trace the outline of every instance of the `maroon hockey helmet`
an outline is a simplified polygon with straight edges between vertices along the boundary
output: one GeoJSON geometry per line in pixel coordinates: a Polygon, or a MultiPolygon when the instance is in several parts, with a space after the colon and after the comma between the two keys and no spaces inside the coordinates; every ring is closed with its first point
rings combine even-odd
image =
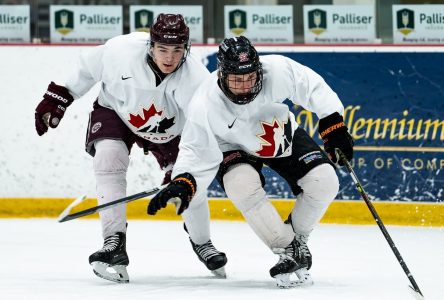
{"type": "Polygon", "coordinates": [[[157,42],[165,44],[184,44],[188,45],[189,41],[189,29],[184,20],[183,16],[180,14],[166,14],[160,13],[152,25],[150,29],[150,34],[151,42],[157,42]]]}
{"type": "Polygon", "coordinates": [[[190,49],[189,29],[184,20],[183,16],[180,14],[166,14],[161,13],[157,17],[155,21],[152,25],[150,29],[149,55],[148,60],[152,62],[154,58],[153,51],[155,43],[167,44],[174,45],[183,44],[185,51],[184,55],[181,61],[175,70],[179,69],[185,61],[189,53],[190,49]]]}

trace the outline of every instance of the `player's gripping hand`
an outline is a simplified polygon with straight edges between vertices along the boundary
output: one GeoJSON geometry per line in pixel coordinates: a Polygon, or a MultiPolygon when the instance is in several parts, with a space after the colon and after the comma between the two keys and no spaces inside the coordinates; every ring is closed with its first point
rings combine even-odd
{"type": "MultiPolygon", "coordinates": [[[[336,163],[338,160],[335,153],[335,148],[339,148],[344,154],[349,161],[353,158],[353,149],[354,143],[352,138],[345,124],[342,116],[337,112],[336,112],[328,116],[319,120],[319,131],[320,135],[323,140],[324,144],[324,148],[333,162],[336,163]]],[[[343,165],[342,161],[338,161],[340,165],[343,165]]]]}
{"type": "Polygon", "coordinates": [[[188,208],[190,202],[196,191],[196,182],[194,178],[190,173],[184,173],[177,176],[163,189],[153,197],[148,206],[147,211],[148,215],[154,215],[161,209],[166,207],[168,202],[170,201],[176,204],[177,212],[178,215],[182,214],[183,211],[188,208]]]}
{"type": "Polygon", "coordinates": [[[43,96],[43,100],[39,103],[35,111],[35,124],[36,130],[39,136],[40,136],[47,132],[48,126],[52,128],[56,128],[63,117],[67,107],[72,103],[74,99],[66,88],[62,86],[56,85],[53,81],[49,85],[47,90],[43,96]]]}

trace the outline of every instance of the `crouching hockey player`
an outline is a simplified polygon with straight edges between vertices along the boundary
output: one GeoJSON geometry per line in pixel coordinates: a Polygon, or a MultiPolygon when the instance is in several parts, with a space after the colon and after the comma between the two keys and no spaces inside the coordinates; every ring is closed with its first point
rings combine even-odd
{"type": "Polygon", "coordinates": [[[189,107],[189,114],[179,147],[179,155],[173,170],[173,181],[153,198],[148,207],[148,214],[154,214],[173,198],[179,198],[182,210],[195,201],[200,201],[199,195],[204,193],[216,174],[227,194],[241,212],[253,230],[272,251],[279,256],[279,262],[270,269],[270,274],[281,288],[312,283],[309,271],[312,264],[312,257],[307,245],[309,235],[319,221],[338,192],[339,184],[335,169],[327,155],[297,123],[294,115],[283,101],[287,99],[317,114],[320,120],[319,131],[330,160],[337,161],[334,149],[339,148],[350,160],[353,155],[353,142],[343,121],[343,106],[338,97],[319,75],[307,67],[285,57],[277,55],[259,56],[247,38],[241,36],[223,40],[217,53],[218,67],[196,91],[189,107]],[[288,182],[297,198],[297,202],[289,217],[288,222],[283,222],[273,205],[269,201],[263,188],[264,180],[261,170],[265,164],[278,173],[288,182]],[[295,273],[300,278],[295,281],[290,280],[290,275],[295,273]]]}

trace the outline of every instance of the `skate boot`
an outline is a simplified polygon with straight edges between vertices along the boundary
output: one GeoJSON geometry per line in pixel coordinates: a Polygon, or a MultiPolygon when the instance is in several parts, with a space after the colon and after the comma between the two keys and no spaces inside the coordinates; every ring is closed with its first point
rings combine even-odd
{"type": "Polygon", "coordinates": [[[129,262],[128,256],[126,252],[126,234],[122,232],[119,232],[111,236],[105,238],[103,248],[89,256],[89,262],[93,268],[94,274],[101,278],[119,283],[129,283],[129,277],[126,268],[128,266],[129,262]]]}
{"type": "Polygon", "coordinates": [[[273,249],[274,253],[279,255],[279,260],[277,264],[270,269],[270,273],[271,277],[275,278],[277,286],[281,288],[289,288],[299,286],[312,284],[313,282],[309,273],[307,269],[301,262],[301,257],[300,244],[295,238],[287,247],[283,248],[277,248],[273,249]],[[295,273],[299,280],[293,281],[290,278],[290,274],[295,273]]]}
{"type": "Polygon", "coordinates": [[[204,263],[207,268],[218,278],[226,278],[226,273],[224,267],[227,262],[227,259],[225,253],[219,251],[215,248],[210,240],[204,244],[198,245],[193,242],[190,237],[190,241],[193,249],[200,261],[204,263]]]}
{"type": "MultiPolygon", "coordinates": [[[[218,251],[212,244],[211,240],[201,245],[196,244],[189,238],[194,252],[195,252],[201,262],[203,262],[208,269],[218,278],[226,278],[226,273],[224,267],[227,262],[227,258],[225,253],[218,251]]],[[[188,234],[188,230],[184,222],[183,227],[188,234]]]]}
{"type": "Polygon", "coordinates": [[[305,268],[308,270],[311,268],[312,264],[312,256],[310,251],[307,245],[308,237],[307,235],[299,234],[295,233],[295,237],[298,243],[299,243],[300,257],[300,264],[305,268]]]}
{"type": "MultiPolygon", "coordinates": [[[[312,264],[312,256],[307,245],[308,237],[308,235],[298,234],[300,233],[295,233],[295,237],[299,244],[300,255],[300,259],[299,263],[305,268],[308,270],[311,268],[312,264]]],[[[291,214],[290,214],[287,219],[284,223],[292,226],[294,232],[294,228],[291,219],[291,214]]]]}

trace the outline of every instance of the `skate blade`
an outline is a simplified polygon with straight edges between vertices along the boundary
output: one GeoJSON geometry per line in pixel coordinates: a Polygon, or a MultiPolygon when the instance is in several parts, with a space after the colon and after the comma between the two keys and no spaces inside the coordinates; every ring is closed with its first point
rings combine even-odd
{"type": "Polygon", "coordinates": [[[306,268],[302,268],[302,269],[297,270],[294,272],[298,278],[298,280],[291,280],[290,275],[293,273],[280,274],[275,276],[276,284],[279,288],[283,288],[283,289],[299,287],[308,286],[313,285],[313,281],[311,276],[309,272],[306,268]]]}
{"type": "Polygon", "coordinates": [[[94,262],[90,264],[92,265],[94,274],[99,277],[103,279],[104,279],[118,283],[129,283],[129,277],[126,268],[126,266],[120,265],[116,265],[112,266],[108,264],[101,262],[94,262]]]}
{"type": "Polygon", "coordinates": [[[211,270],[212,274],[215,275],[216,278],[225,279],[227,278],[226,274],[225,269],[226,268],[222,267],[221,268],[213,270],[211,270]]]}
{"type": "Polygon", "coordinates": [[[314,283],[310,273],[307,269],[308,268],[303,268],[296,270],[295,273],[298,278],[298,280],[293,283],[293,285],[298,286],[306,286],[313,285],[314,283]]]}

